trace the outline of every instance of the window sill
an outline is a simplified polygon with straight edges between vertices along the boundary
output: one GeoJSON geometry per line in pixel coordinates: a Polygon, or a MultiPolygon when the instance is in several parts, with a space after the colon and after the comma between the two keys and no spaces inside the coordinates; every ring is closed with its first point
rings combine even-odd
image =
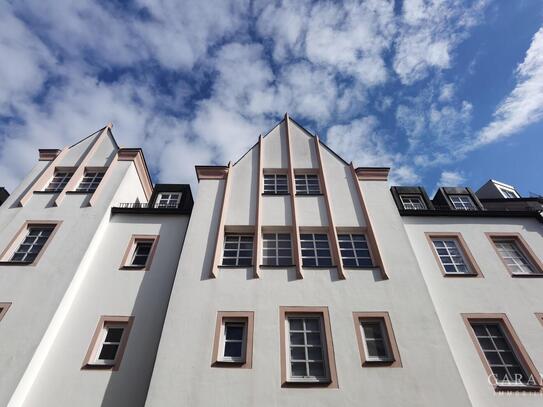
{"type": "Polygon", "coordinates": [[[351,266],[343,265],[343,268],[346,269],[366,269],[370,270],[378,269],[379,267],[374,265],[364,266],[351,266]]]}
{"type": "Polygon", "coordinates": [[[66,191],[66,194],[92,194],[96,191],[66,191]]]}
{"type": "Polygon", "coordinates": [[[287,265],[261,265],[258,267],[263,268],[289,268],[297,266],[294,264],[289,264],[287,265]]]}
{"type": "Polygon", "coordinates": [[[337,388],[337,385],[334,385],[330,379],[316,380],[300,380],[288,379],[287,381],[283,382],[281,387],[292,388],[299,388],[322,387],[326,388],[327,387],[332,387],[337,388]]]}
{"type": "Polygon", "coordinates": [[[116,367],[116,365],[100,364],[94,364],[88,363],[84,365],[83,365],[81,369],[84,370],[106,370],[110,371],[113,370],[117,370],[116,367]]]}
{"type": "Polygon", "coordinates": [[[295,196],[323,196],[323,193],[296,193],[295,196]]]}
{"type": "Polygon", "coordinates": [[[540,392],[542,389],[542,387],[538,385],[505,385],[495,384],[494,387],[496,392],[510,392],[508,391],[515,392],[540,392]]]}
{"type": "Polygon", "coordinates": [[[539,272],[535,273],[527,273],[523,274],[517,273],[518,274],[513,273],[512,272],[511,277],[516,278],[539,278],[543,277],[543,273],[539,272]]]}
{"type": "Polygon", "coordinates": [[[364,367],[394,367],[391,365],[393,365],[395,361],[393,360],[389,360],[383,361],[385,360],[381,361],[366,361],[361,365],[364,367]]]}
{"type": "Polygon", "coordinates": [[[148,269],[144,266],[136,266],[126,265],[119,268],[121,270],[133,270],[138,271],[138,270],[142,271],[146,271],[148,269]]]}
{"type": "Polygon", "coordinates": [[[327,269],[336,268],[336,266],[335,265],[323,266],[311,266],[303,265],[301,266],[305,269],[327,269]]]}
{"type": "Polygon", "coordinates": [[[0,266],[29,266],[34,265],[34,262],[26,262],[8,261],[1,261],[0,264],[0,266]]]}
{"type": "Polygon", "coordinates": [[[227,269],[242,268],[250,268],[254,266],[252,265],[219,265],[216,267],[221,268],[227,269]]]}
{"type": "Polygon", "coordinates": [[[277,193],[264,193],[266,192],[262,193],[262,196],[287,196],[291,194],[289,192],[277,193]]]}
{"type": "Polygon", "coordinates": [[[60,193],[62,191],[48,191],[42,190],[44,191],[33,191],[33,194],[44,195],[51,195],[60,193]]]}
{"type": "Polygon", "coordinates": [[[462,274],[450,274],[444,273],[443,276],[447,278],[473,278],[482,277],[482,275],[476,273],[462,274]]]}

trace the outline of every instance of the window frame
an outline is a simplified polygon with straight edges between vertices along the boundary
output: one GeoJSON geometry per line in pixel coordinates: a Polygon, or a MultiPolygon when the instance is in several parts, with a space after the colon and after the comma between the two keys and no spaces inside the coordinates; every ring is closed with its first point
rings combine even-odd
{"type": "Polygon", "coordinates": [[[48,193],[61,193],[65,189],[69,182],[72,178],[74,176],[76,168],[72,167],[56,167],[54,171],[53,176],[49,179],[48,183],[44,186],[42,191],[48,193]],[[67,179],[65,177],[62,179],[67,181],[65,183],[61,189],[49,189],[49,187],[53,182],[53,181],[57,175],[57,173],[65,173],[70,175],[67,179]]]}
{"type": "Polygon", "coordinates": [[[0,255],[0,265],[36,266],[52,241],[59,228],[63,221],[47,220],[26,220],[18,230],[0,255]],[[52,226],[53,228],[50,234],[40,251],[32,262],[24,262],[12,261],[11,258],[24,239],[26,238],[28,231],[31,227],[38,227],[40,226],[52,226]]]}
{"type": "MultiPolygon", "coordinates": [[[[300,252],[299,259],[301,263],[301,267],[306,268],[332,268],[337,266],[334,263],[334,256],[332,248],[332,243],[327,228],[326,230],[318,228],[313,230],[313,228],[309,229],[300,228],[299,232],[298,230],[299,236],[300,252]],[[326,235],[327,237],[328,248],[330,261],[330,265],[320,265],[318,259],[317,250],[319,250],[316,246],[317,240],[313,237],[316,235],[326,235]],[[312,250],[315,255],[315,265],[308,265],[304,264],[304,258],[312,258],[314,257],[304,256],[303,254],[304,250],[312,250]],[[302,243],[307,240],[302,240],[302,235],[312,235],[313,248],[304,248],[302,243]]],[[[326,259],[329,256],[320,256],[326,259]]],[[[324,248],[320,248],[320,250],[326,250],[324,248]]]]}
{"type": "MultiPolygon", "coordinates": [[[[260,267],[267,268],[280,268],[291,267],[295,265],[293,245],[293,236],[290,229],[282,230],[275,229],[269,230],[263,227],[261,235],[261,257],[260,255],[261,262],[260,267]],[[285,256],[278,256],[279,244],[280,241],[284,242],[287,240],[279,240],[277,235],[289,235],[290,247],[290,263],[285,265],[275,264],[265,264],[264,258],[274,258],[276,261],[280,258],[288,258],[285,256]],[[273,249],[269,249],[265,248],[264,242],[267,241],[264,236],[267,235],[276,235],[274,242],[276,242],[276,247],[273,249]],[[274,257],[270,256],[267,256],[264,254],[264,250],[274,250],[278,254],[274,257]]],[[[281,248],[282,250],[286,250],[285,248],[281,248]]]]}
{"type": "MultiPolygon", "coordinates": [[[[223,245],[221,255],[221,264],[217,266],[220,268],[240,268],[253,267],[256,261],[255,256],[255,233],[251,231],[242,232],[224,231],[223,245]],[[251,251],[251,260],[250,264],[239,264],[240,257],[239,253],[241,250],[239,245],[244,242],[238,239],[237,245],[238,243],[237,253],[236,257],[227,257],[231,259],[233,258],[236,259],[235,264],[224,264],[225,254],[225,250],[235,250],[233,249],[226,249],[226,244],[234,242],[227,242],[227,236],[234,236],[245,237],[252,237],[250,253],[251,251]]],[[[247,248],[242,251],[249,251],[247,248]]],[[[248,258],[244,256],[243,259],[248,258]]]]}
{"type": "Polygon", "coordinates": [[[312,170],[311,171],[307,170],[294,170],[294,186],[295,190],[294,192],[296,196],[318,196],[323,195],[322,181],[320,178],[318,171],[312,170]],[[316,177],[318,185],[318,192],[310,192],[308,180],[307,176],[316,177]],[[307,192],[299,192],[298,187],[297,179],[299,177],[303,177],[304,183],[304,187],[307,192]]]}
{"type": "Polygon", "coordinates": [[[133,234],[130,239],[128,244],[126,248],[119,267],[120,270],[141,270],[146,271],[150,270],[158,245],[160,235],[140,234],[133,234]],[[139,242],[152,242],[148,257],[145,265],[132,265],[131,263],[134,256],[138,241],[139,242]]]}
{"type": "MultiPolygon", "coordinates": [[[[162,191],[157,194],[153,206],[154,209],[176,209],[178,208],[182,198],[182,192],[180,191],[162,191]],[[162,195],[166,195],[166,194],[171,196],[172,195],[177,195],[176,203],[175,206],[160,206],[160,200],[162,196],[162,195]]],[[[168,197],[168,202],[170,201],[171,197],[168,197]]]]}
{"type": "MultiPolygon", "coordinates": [[[[75,191],[69,191],[82,194],[93,194],[97,191],[104,179],[106,175],[107,171],[107,167],[86,167],[83,172],[83,174],[75,187],[75,191]],[[80,189],[81,184],[83,183],[87,173],[93,173],[102,174],[98,183],[95,189],[91,190],[87,189],[80,189]]],[[[93,177],[93,181],[91,181],[89,187],[93,183],[96,178],[97,177],[93,177]]]]}
{"type": "Polygon", "coordinates": [[[262,176],[262,195],[266,196],[267,195],[273,196],[276,195],[280,196],[283,195],[290,195],[291,191],[290,190],[289,180],[289,176],[287,171],[282,169],[264,169],[262,176]],[[286,191],[282,191],[278,192],[277,189],[277,176],[285,177],[286,181],[286,191]],[[266,184],[265,182],[266,176],[273,177],[274,181],[273,186],[273,191],[266,191],[266,184]]]}
{"type": "Polygon", "coordinates": [[[101,316],[96,327],[81,368],[83,370],[108,370],[115,371],[119,370],[128,343],[130,332],[134,322],[135,316],[101,316]],[[97,359],[105,338],[105,329],[107,325],[118,326],[123,326],[123,332],[115,358],[110,364],[98,363],[97,359]]]}
{"type": "Polygon", "coordinates": [[[527,376],[535,378],[536,385],[532,386],[528,385],[507,385],[501,384],[494,379],[491,383],[495,391],[540,391],[542,387],[543,383],[538,371],[512,326],[506,314],[502,313],[462,313],[461,316],[465,324],[476,351],[489,378],[494,376],[489,363],[482,349],[473,327],[474,323],[489,323],[499,324],[501,329],[513,352],[517,358],[519,363],[524,370],[527,376]]]}
{"type": "Polygon", "coordinates": [[[12,304],[11,302],[0,302],[0,321],[2,320],[8,311],[12,304]]]}
{"type": "Polygon", "coordinates": [[[248,369],[252,368],[253,345],[254,325],[254,311],[218,311],[216,320],[211,367],[232,367],[248,369]],[[228,360],[220,356],[221,352],[224,348],[224,326],[225,322],[245,322],[244,345],[242,348],[243,357],[239,360],[228,360]]]}
{"type": "Polygon", "coordinates": [[[281,374],[281,387],[315,387],[338,388],[338,383],[333,344],[328,307],[281,306],[279,309],[280,342],[281,374]],[[322,330],[321,337],[325,342],[322,347],[325,359],[324,361],[327,371],[327,379],[318,381],[301,379],[294,379],[289,375],[290,369],[288,365],[290,364],[290,342],[287,338],[289,331],[287,327],[288,322],[287,319],[292,316],[309,317],[320,317],[322,330]]]}
{"type": "Polygon", "coordinates": [[[485,232],[485,234],[489,240],[494,250],[502,263],[511,276],[517,278],[526,278],[543,277],[543,264],[541,261],[520,233],[516,232],[511,233],[505,232],[485,232]],[[505,261],[505,260],[500,253],[496,244],[496,240],[502,240],[513,241],[522,254],[524,255],[530,264],[535,270],[533,273],[515,273],[505,261]]]}
{"type": "Polygon", "coordinates": [[[402,208],[405,210],[427,210],[428,208],[424,199],[422,195],[418,194],[399,194],[400,200],[402,204],[402,208]],[[422,208],[406,208],[406,202],[404,202],[404,197],[411,199],[416,198],[417,198],[422,205],[422,208]]]}
{"type": "Polygon", "coordinates": [[[448,198],[451,203],[452,207],[454,210],[465,211],[476,211],[479,209],[476,203],[471,195],[467,194],[448,194],[448,198]],[[464,203],[462,201],[462,207],[457,207],[454,201],[453,202],[453,198],[460,198],[460,199],[464,198],[465,196],[471,203],[473,207],[474,208],[468,208],[464,207],[464,203]]]}
{"type": "Polygon", "coordinates": [[[467,245],[461,233],[457,232],[426,232],[425,234],[432,252],[441,272],[444,277],[484,277],[479,267],[467,245]],[[461,253],[464,261],[471,272],[469,273],[447,273],[434,244],[434,239],[441,239],[456,240],[457,246],[461,253]]]}
{"type": "Polygon", "coordinates": [[[516,199],[520,198],[520,196],[517,191],[513,188],[508,188],[500,185],[499,187],[497,184],[497,187],[504,199],[516,199]],[[513,194],[515,196],[507,196],[507,193],[513,194]]]}
{"type": "MultiPolygon", "coordinates": [[[[367,228],[358,229],[348,228],[337,228],[336,233],[339,249],[339,258],[342,264],[345,269],[369,269],[378,267],[374,258],[374,249],[369,241],[367,232],[367,228]],[[371,265],[346,265],[343,258],[342,250],[350,250],[341,247],[340,235],[349,235],[351,244],[352,246],[352,236],[360,235],[363,236],[369,253],[369,258],[371,262],[371,265]]],[[[359,263],[358,259],[359,259],[356,255],[356,250],[353,245],[352,249],[355,253],[355,257],[348,257],[355,259],[357,263],[359,263]]]]}
{"type": "Polygon", "coordinates": [[[389,314],[388,312],[353,312],[353,318],[356,336],[360,357],[362,367],[402,367],[402,363],[396,339],[389,314]],[[382,331],[384,333],[385,345],[387,347],[389,354],[389,358],[385,360],[370,359],[367,354],[367,347],[363,332],[362,324],[364,321],[371,322],[380,322],[382,331]]]}

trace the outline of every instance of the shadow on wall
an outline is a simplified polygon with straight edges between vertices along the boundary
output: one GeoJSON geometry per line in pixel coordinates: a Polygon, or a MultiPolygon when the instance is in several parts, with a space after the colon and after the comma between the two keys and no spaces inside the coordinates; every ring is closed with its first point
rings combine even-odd
{"type": "MultiPolygon", "coordinates": [[[[169,257],[168,248],[163,245],[173,239],[173,234],[180,232],[172,228],[167,234],[161,226],[159,233],[161,237],[150,271],[137,271],[137,273],[144,273],[130,316],[134,316],[134,321],[125,352],[118,371],[112,371],[101,405],[103,407],[133,407],[144,406],[152,374],[172,287],[174,282],[183,240],[172,261],[165,261],[165,256],[169,257]]],[[[128,279],[133,271],[125,271],[116,270],[112,272],[125,273],[128,279]]],[[[111,221],[131,223],[130,219],[120,219],[111,221]]],[[[109,315],[118,315],[117,310],[111,310],[109,315]]]]}

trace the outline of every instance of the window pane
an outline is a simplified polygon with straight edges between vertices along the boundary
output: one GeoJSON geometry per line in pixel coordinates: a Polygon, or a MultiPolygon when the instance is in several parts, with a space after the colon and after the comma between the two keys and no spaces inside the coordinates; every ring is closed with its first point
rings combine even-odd
{"type": "Polygon", "coordinates": [[[242,342],[226,342],[224,348],[224,356],[226,357],[239,358],[242,356],[242,342]]]}
{"type": "Polygon", "coordinates": [[[239,325],[226,324],[225,326],[226,334],[226,339],[229,340],[242,340],[243,337],[244,327],[239,325]]]}
{"type": "Polygon", "coordinates": [[[118,348],[119,345],[115,344],[104,344],[102,347],[100,354],[98,358],[102,360],[114,360],[117,352],[118,348]]]}
{"type": "Polygon", "coordinates": [[[105,342],[120,342],[124,329],[122,328],[108,328],[107,330],[107,334],[105,340],[105,342]]]}
{"type": "Polygon", "coordinates": [[[305,362],[301,363],[299,362],[294,362],[292,363],[291,364],[291,368],[292,376],[299,377],[303,377],[307,376],[306,364],[305,362]]]}

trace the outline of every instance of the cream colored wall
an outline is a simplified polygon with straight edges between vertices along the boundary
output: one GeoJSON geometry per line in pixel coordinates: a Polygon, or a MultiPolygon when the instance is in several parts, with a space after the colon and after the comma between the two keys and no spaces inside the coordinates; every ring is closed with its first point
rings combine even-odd
{"type": "Polygon", "coordinates": [[[543,350],[541,343],[543,336],[543,327],[533,313],[543,312],[543,279],[535,278],[512,278],[484,233],[489,232],[503,232],[520,233],[540,259],[543,259],[543,225],[535,219],[511,218],[486,218],[404,217],[405,226],[422,271],[427,286],[464,382],[474,406],[491,407],[535,406],[541,403],[541,394],[514,393],[510,394],[497,394],[487,380],[487,374],[461,317],[461,313],[505,313],[538,370],[543,373],[543,350]],[[461,233],[485,278],[449,278],[443,277],[424,232],[439,232],[457,232],[461,233]]]}

